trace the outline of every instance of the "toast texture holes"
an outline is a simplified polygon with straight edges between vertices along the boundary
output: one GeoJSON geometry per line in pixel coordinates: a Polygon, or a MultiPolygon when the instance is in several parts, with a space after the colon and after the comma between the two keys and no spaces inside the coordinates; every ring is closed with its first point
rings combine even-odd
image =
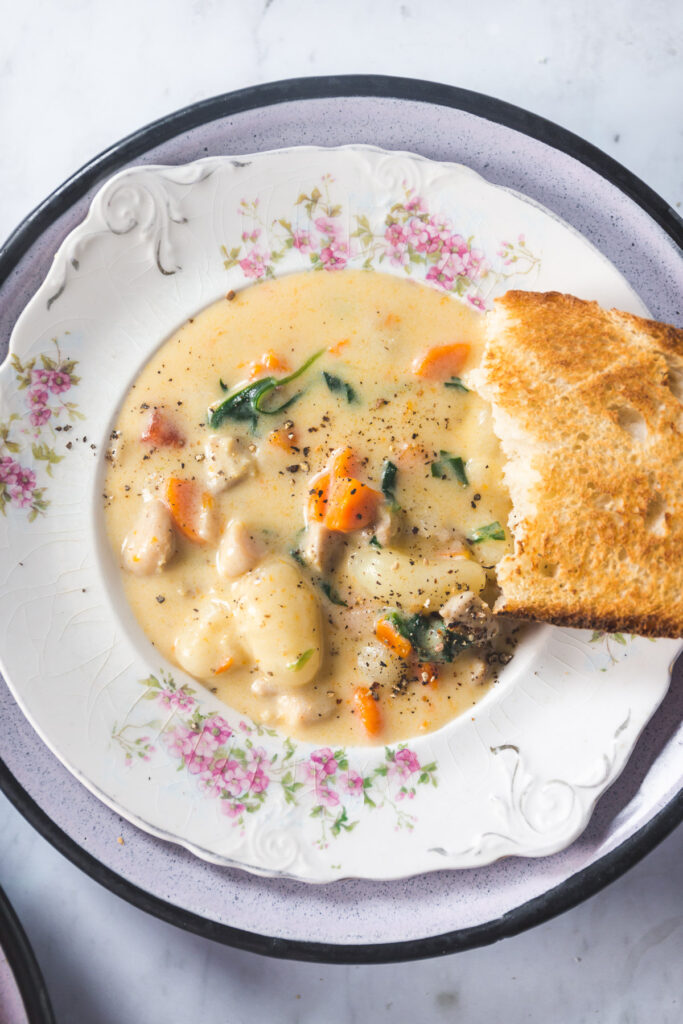
{"type": "Polygon", "coordinates": [[[664,536],[666,532],[666,526],[667,512],[666,505],[661,495],[655,494],[648,503],[645,516],[645,526],[650,532],[659,536],[664,536]]]}
{"type": "Polygon", "coordinates": [[[617,421],[620,427],[631,436],[633,440],[639,443],[643,443],[647,440],[648,434],[648,429],[644,417],[636,410],[625,406],[616,409],[617,421]]]}
{"type": "Polygon", "coordinates": [[[683,330],[562,294],[511,291],[496,301],[486,323],[487,343],[474,386],[492,403],[493,423],[507,459],[504,471],[514,505],[509,524],[515,549],[498,563],[497,578],[502,593],[495,608],[515,616],[605,631],[676,637],[683,636],[683,418],[679,388],[683,381],[683,330]],[[557,391],[551,380],[562,381],[557,391]]]}
{"type": "Polygon", "coordinates": [[[669,356],[664,356],[668,369],[666,381],[666,385],[675,398],[683,405],[683,364],[677,363],[669,356]]]}

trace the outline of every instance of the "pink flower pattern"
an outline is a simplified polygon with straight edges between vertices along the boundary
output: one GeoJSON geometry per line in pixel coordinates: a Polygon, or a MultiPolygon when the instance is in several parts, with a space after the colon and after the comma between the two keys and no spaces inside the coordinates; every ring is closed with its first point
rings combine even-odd
{"type": "MultiPolygon", "coordinates": [[[[297,748],[291,740],[284,740],[284,755],[270,756],[264,747],[255,744],[254,737],[275,732],[242,720],[234,726],[219,714],[202,714],[193,690],[186,684],[178,686],[171,675],[163,673],[158,677],[153,675],[142,681],[146,699],[154,701],[166,717],[166,721],[154,723],[167,754],[180,762],[189,775],[195,778],[199,791],[217,800],[217,806],[235,827],[244,828],[248,816],[260,810],[273,792],[279,789],[288,804],[308,806],[309,818],[317,822],[320,831],[315,843],[321,850],[343,833],[352,831],[359,823],[358,813],[386,806],[396,815],[396,827],[412,829],[416,818],[402,809],[401,802],[414,799],[418,786],[428,783],[436,787],[436,764],[422,764],[416,753],[402,743],[397,749],[385,748],[383,761],[365,775],[349,766],[347,754],[343,748],[319,747],[301,759],[296,756],[297,748]]],[[[148,733],[134,740],[129,733],[136,728],[129,723],[112,735],[123,749],[127,766],[149,758],[155,750],[148,733]]],[[[0,462],[0,473],[6,472],[5,462],[0,462]]]]}
{"type": "MultiPolygon", "coordinates": [[[[14,412],[8,421],[0,424],[0,512],[6,514],[7,505],[27,511],[29,522],[45,512],[49,504],[45,496],[45,486],[38,486],[37,464],[43,463],[48,476],[52,476],[52,467],[62,461],[65,456],[57,451],[52,442],[57,436],[52,421],[60,417],[72,420],[82,417],[74,403],[65,401],[61,396],[80,382],[75,373],[76,361],[63,358],[56,340],[56,357],[43,353],[38,357],[41,365],[37,365],[36,357],[23,364],[15,352],[11,356],[12,366],[16,375],[17,393],[24,392],[25,413],[21,416],[14,412]],[[50,443],[40,439],[44,427],[49,427],[50,443]],[[24,459],[32,461],[30,466],[25,465],[24,459]],[[29,438],[28,443],[22,442],[21,437],[29,438]]],[[[60,424],[56,430],[64,429],[60,424]]]]}
{"type": "Polygon", "coordinates": [[[257,201],[241,200],[238,211],[243,220],[241,244],[231,249],[222,246],[225,269],[239,266],[246,278],[253,280],[274,276],[276,264],[291,250],[296,252],[315,269],[331,272],[345,269],[353,259],[365,269],[377,269],[385,261],[409,274],[421,272],[426,282],[437,288],[466,300],[473,308],[484,312],[494,285],[511,276],[528,273],[541,262],[527,248],[525,236],[520,233],[516,243],[504,242],[496,255],[501,262],[499,270],[494,270],[482,251],[459,231],[451,218],[429,209],[423,197],[406,187],[403,200],[392,205],[379,232],[371,227],[368,216],[355,215],[356,229],[350,232],[342,207],[330,197],[334,179],[327,173],[310,192],[301,193],[294,203],[294,218],[278,217],[267,225],[261,218],[257,201]],[[269,248],[263,247],[263,234],[267,227],[269,248]]]}
{"type": "Polygon", "coordinates": [[[239,264],[244,274],[248,278],[257,279],[266,275],[270,254],[254,248],[247,257],[240,260],[239,264]]]}

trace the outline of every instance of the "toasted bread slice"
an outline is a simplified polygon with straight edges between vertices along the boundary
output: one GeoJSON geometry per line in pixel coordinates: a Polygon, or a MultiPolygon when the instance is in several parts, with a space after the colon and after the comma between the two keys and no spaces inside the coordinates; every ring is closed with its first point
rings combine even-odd
{"type": "Polygon", "coordinates": [[[510,291],[497,301],[487,317],[487,344],[475,386],[493,405],[494,427],[508,461],[505,474],[514,507],[510,524],[515,550],[500,561],[497,574],[502,593],[495,611],[566,625],[655,636],[683,637],[683,330],[562,294],[510,291]]]}

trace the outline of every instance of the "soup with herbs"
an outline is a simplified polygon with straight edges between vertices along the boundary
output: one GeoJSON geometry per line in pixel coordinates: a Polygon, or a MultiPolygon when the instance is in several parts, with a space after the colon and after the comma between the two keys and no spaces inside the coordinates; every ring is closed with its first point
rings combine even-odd
{"type": "Polygon", "coordinates": [[[511,658],[515,628],[498,622],[488,609],[495,592],[494,566],[509,548],[509,498],[502,481],[502,460],[487,406],[461,379],[479,360],[483,343],[480,313],[428,287],[385,274],[345,271],[296,275],[255,285],[221,300],[183,325],[154,355],[126,395],[107,454],[105,525],[120,566],[125,592],[140,625],[160,653],[250,718],[316,744],[367,744],[392,742],[435,729],[473,706],[494,682],[498,666],[511,658]]]}

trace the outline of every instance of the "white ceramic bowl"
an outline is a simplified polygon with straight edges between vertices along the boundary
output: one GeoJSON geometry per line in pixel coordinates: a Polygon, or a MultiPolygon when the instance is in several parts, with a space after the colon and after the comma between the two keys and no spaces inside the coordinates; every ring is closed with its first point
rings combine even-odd
{"type": "Polygon", "coordinates": [[[346,876],[394,878],[442,868],[478,866],[506,855],[541,856],[564,848],[584,829],[597,798],[622,770],[635,741],[666,692],[679,643],[543,627],[531,627],[497,684],[475,708],[436,733],[386,748],[317,749],[245,721],[175,667],[159,659],[125,602],[100,517],[104,451],[120,400],[150,355],[183,321],[227,292],[259,279],[307,269],[333,272],[346,266],[415,277],[482,309],[509,287],[566,291],[640,314],[647,312],[620,274],[578,234],[536,204],[486,182],[465,167],[364,147],[300,148],[233,158],[211,158],[181,167],[145,167],[119,173],[100,190],[85,221],[64,242],[44,283],[18,321],[0,377],[0,497],[4,514],[0,521],[0,644],[2,668],[22,709],[53,752],[100,798],[142,829],[182,844],[210,861],[319,882],[346,876]]]}

